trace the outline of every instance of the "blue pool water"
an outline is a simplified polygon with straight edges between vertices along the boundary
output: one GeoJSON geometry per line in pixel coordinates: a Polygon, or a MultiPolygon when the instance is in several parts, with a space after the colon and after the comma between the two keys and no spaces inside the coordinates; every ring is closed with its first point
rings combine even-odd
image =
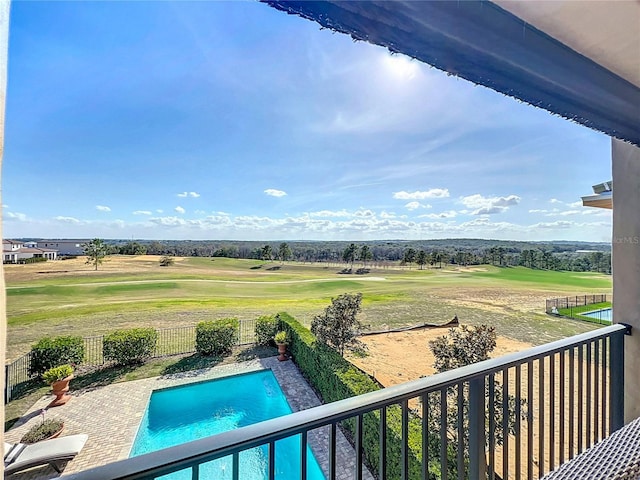
{"type": "MultiPolygon", "coordinates": [[[[139,428],[130,456],[136,456],[288,414],[292,411],[271,369],[261,371],[154,391],[139,428]]],[[[277,441],[275,467],[277,480],[296,480],[300,478],[300,435],[277,441]]],[[[267,478],[268,458],[266,445],[242,452],[239,457],[240,470],[239,478],[245,480],[262,480],[267,478]]],[[[232,478],[232,460],[230,456],[200,465],[200,478],[205,479],[227,480],[232,478]]],[[[307,446],[307,475],[309,480],[325,480],[321,470],[310,449],[307,446]]],[[[191,470],[183,470],[160,478],[174,480],[191,479],[191,470]]]]}
{"type": "Polygon", "coordinates": [[[580,315],[589,317],[605,321],[612,322],[612,308],[603,309],[589,312],[581,313],[580,315]]]}

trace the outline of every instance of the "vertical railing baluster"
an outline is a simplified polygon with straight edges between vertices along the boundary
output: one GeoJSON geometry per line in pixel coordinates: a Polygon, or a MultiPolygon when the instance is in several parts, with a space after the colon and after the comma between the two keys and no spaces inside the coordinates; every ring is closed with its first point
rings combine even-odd
{"type": "Polygon", "coordinates": [[[577,453],[579,454],[583,451],[584,439],[584,426],[583,422],[584,410],[583,406],[584,398],[584,383],[583,379],[584,373],[584,344],[578,345],[578,420],[577,425],[578,429],[577,446],[577,453]]]}
{"type": "Polygon", "coordinates": [[[387,437],[387,410],[386,406],[383,406],[380,411],[380,420],[379,443],[379,477],[383,479],[386,478],[386,468],[387,460],[386,462],[387,447],[386,443],[387,437]]]}
{"type": "MultiPolygon", "coordinates": [[[[301,432],[301,440],[300,451],[301,455],[300,462],[300,480],[306,480],[307,476],[307,431],[301,432]]],[[[361,478],[357,477],[358,480],[361,478]]]]}
{"type": "Polygon", "coordinates": [[[275,480],[275,442],[271,441],[268,445],[268,480],[275,480]]]}
{"type": "Polygon", "coordinates": [[[559,354],[559,389],[560,387],[559,396],[559,457],[558,461],[560,465],[564,463],[565,455],[565,402],[565,361],[566,351],[562,350],[559,354]]]}
{"type": "Polygon", "coordinates": [[[464,458],[465,447],[464,434],[464,420],[466,416],[464,412],[464,385],[460,383],[457,386],[457,440],[457,474],[459,480],[464,480],[465,473],[464,458]]]}
{"type": "Polygon", "coordinates": [[[585,449],[591,447],[591,438],[592,426],[591,422],[592,418],[592,393],[591,389],[592,385],[591,371],[592,349],[592,342],[590,342],[585,345],[586,349],[586,384],[585,407],[586,412],[585,429],[586,436],[585,449]]]}
{"type": "Polygon", "coordinates": [[[495,480],[495,452],[496,448],[495,423],[496,416],[495,407],[495,372],[488,375],[488,400],[489,404],[488,408],[489,412],[489,422],[488,431],[489,437],[488,441],[489,447],[489,455],[488,468],[489,480],[495,480]]]}
{"type": "Polygon", "coordinates": [[[442,480],[446,480],[448,477],[447,450],[447,431],[448,427],[447,410],[447,388],[440,390],[440,453],[441,475],[442,480]]]}
{"type": "Polygon", "coordinates": [[[602,392],[599,382],[600,372],[600,349],[601,341],[597,340],[594,344],[594,359],[593,363],[594,375],[594,404],[593,408],[594,414],[594,435],[593,439],[595,444],[601,439],[600,434],[600,414],[599,416],[600,399],[602,392]]]}
{"type": "Polygon", "coordinates": [[[199,480],[199,464],[196,464],[191,467],[192,479],[193,480],[199,480]]]}
{"type": "MultiPolygon", "coordinates": [[[[485,377],[477,377],[469,381],[469,479],[474,480],[487,479],[487,471],[485,449],[486,442],[485,437],[486,433],[485,426],[485,377]]],[[[493,476],[493,463],[490,472],[490,476],[493,476]]],[[[493,435],[492,430],[489,435],[493,435]]]]}
{"type": "Polygon", "coordinates": [[[521,387],[521,366],[520,364],[515,367],[515,423],[514,427],[515,435],[515,476],[516,480],[521,480],[521,458],[522,454],[521,449],[521,400],[522,396],[521,387]]]}
{"type": "Polygon", "coordinates": [[[428,480],[429,476],[429,413],[428,394],[423,394],[421,398],[422,408],[422,426],[421,430],[422,436],[422,456],[421,460],[422,462],[422,480],[428,480]]]}
{"type": "Polygon", "coordinates": [[[362,467],[363,461],[362,455],[363,449],[362,445],[363,435],[363,418],[362,413],[356,417],[355,453],[356,453],[356,480],[362,479],[362,475],[363,471],[362,467]]]}
{"type": "Polygon", "coordinates": [[[232,480],[239,480],[239,452],[237,452],[232,454],[232,480]]]}
{"type": "Polygon", "coordinates": [[[601,361],[602,387],[601,419],[601,430],[603,438],[607,436],[607,415],[608,397],[609,393],[607,387],[608,363],[608,351],[607,347],[608,343],[608,338],[604,338],[602,342],[602,357],[601,361]]]}
{"type": "Polygon", "coordinates": [[[527,480],[533,480],[533,449],[534,445],[533,434],[534,427],[533,422],[534,388],[533,387],[534,383],[533,376],[534,363],[531,359],[527,364],[527,394],[528,398],[527,413],[527,480]]]}
{"type": "Polygon", "coordinates": [[[508,369],[503,369],[502,372],[502,442],[503,452],[502,478],[508,478],[509,466],[509,450],[508,446],[509,434],[509,421],[510,419],[509,406],[508,369]]]}
{"type": "Polygon", "coordinates": [[[408,435],[408,400],[404,399],[401,403],[401,480],[408,480],[408,435]]]}
{"type": "Polygon", "coordinates": [[[544,361],[545,357],[541,357],[539,360],[539,396],[538,425],[539,435],[538,442],[539,446],[538,457],[538,474],[539,478],[544,476],[544,460],[545,458],[544,453],[545,449],[544,434],[545,430],[544,426],[545,422],[545,397],[544,390],[545,392],[544,383],[544,361]]]}
{"type": "Polygon", "coordinates": [[[624,420],[624,333],[617,332],[610,337],[610,361],[609,365],[610,373],[610,404],[609,408],[610,414],[610,418],[609,423],[610,433],[614,432],[623,426],[624,420]]]}
{"type": "Polygon", "coordinates": [[[553,471],[555,467],[555,412],[555,354],[549,355],[549,424],[549,471],[553,471]]]}
{"type": "Polygon", "coordinates": [[[568,459],[570,460],[574,458],[575,444],[575,423],[574,419],[575,415],[575,378],[576,374],[575,367],[575,348],[571,346],[569,360],[569,432],[568,446],[569,448],[568,459]]]}
{"type": "Polygon", "coordinates": [[[336,423],[334,422],[330,424],[329,443],[329,480],[336,480],[336,445],[337,441],[336,430],[336,423]]]}

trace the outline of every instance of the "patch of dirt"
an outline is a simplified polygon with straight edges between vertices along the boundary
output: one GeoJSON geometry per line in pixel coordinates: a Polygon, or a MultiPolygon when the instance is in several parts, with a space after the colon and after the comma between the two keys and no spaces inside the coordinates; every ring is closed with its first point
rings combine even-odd
{"type": "MultiPolygon", "coordinates": [[[[348,356],[349,360],[366,372],[372,375],[385,387],[402,383],[435,373],[433,366],[435,358],[428,347],[428,341],[444,335],[448,332],[449,328],[425,328],[425,329],[365,336],[360,338],[367,346],[368,355],[364,357],[348,356]]],[[[491,356],[495,358],[510,353],[518,352],[532,347],[534,345],[498,335],[497,345],[491,356]]]]}

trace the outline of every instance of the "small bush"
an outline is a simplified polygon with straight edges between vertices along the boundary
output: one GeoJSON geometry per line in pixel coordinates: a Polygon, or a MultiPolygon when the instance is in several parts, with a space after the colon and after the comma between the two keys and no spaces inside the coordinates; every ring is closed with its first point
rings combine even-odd
{"type": "Polygon", "coordinates": [[[48,419],[33,427],[21,438],[20,443],[31,444],[47,439],[62,429],[64,425],[62,421],[57,419],[48,419]]]}
{"type": "Polygon", "coordinates": [[[159,264],[159,265],[164,267],[173,265],[175,261],[176,260],[172,257],[168,256],[164,256],[160,259],[159,264]]]}
{"type": "Polygon", "coordinates": [[[61,336],[53,338],[43,338],[33,345],[31,351],[30,373],[40,375],[48,369],[64,364],[76,365],[82,363],[85,353],[84,340],[78,336],[61,336]]]}
{"type": "Polygon", "coordinates": [[[74,371],[72,366],[68,364],[64,364],[57,367],[54,367],[44,372],[42,376],[44,381],[48,384],[53,384],[53,383],[64,379],[71,375],[74,371]]]}
{"type": "Polygon", "coordinates": [[[200,322],[196,328],[196,351],[202,355],[221,355],[230,353],[232,348],[237,342],[239,326],[239,321],[235,318],[229,318],[220,320],[200,322]]]}
{"type": "Polygon", "coordinates": [[[278,322],[276,317],[272,315],[265,315],[257,318],[255,328],[256,344],[261,345],[270,346],[274,346],[274,337],[278,329],[278,322]]]}
{"type": "Polygon", "coordinates": [[[153,354],[157,341],[158,335],[156,330],[152,328],[135,328],[131,329],[119,330],[104,337],[103,342],[103,352],[105,360],[110,360],[122,365],[128,365],[142,362],[153,354]]]}

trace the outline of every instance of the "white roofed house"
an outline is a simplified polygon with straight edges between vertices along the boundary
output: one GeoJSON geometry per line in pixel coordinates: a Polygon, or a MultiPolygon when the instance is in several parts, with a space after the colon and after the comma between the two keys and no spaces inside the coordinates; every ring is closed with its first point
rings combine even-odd
{"type": "Polygon", "coordinates": [[[58,252],[54,249],[36,247],[33,242],[25,243],[12,240],[3,240],[3,263],[21,263],[32,258],[43,258],[47,260],[56,260],[58,252]]]}
{"type": "Polygon", "coordinates": [[[59,256],[84,255],[84,249],[82,245],[90,241],[86,239],[42,239],[37,241],[37,248],[53,249],[57,250],[59,256]]]}

